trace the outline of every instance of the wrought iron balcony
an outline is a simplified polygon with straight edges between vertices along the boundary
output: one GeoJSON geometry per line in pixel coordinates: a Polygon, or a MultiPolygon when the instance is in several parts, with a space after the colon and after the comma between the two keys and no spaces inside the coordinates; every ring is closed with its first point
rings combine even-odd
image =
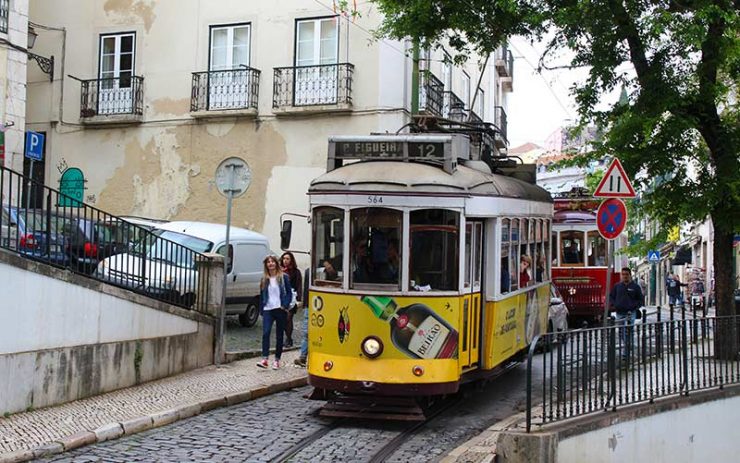
{"type": "Polygon", "coordinates": [[[442,116],[442,112],[444,101],[444,84],[429,71],[420,71],[419,80],[419,112],[427,115],[442,116]]]}
{"type": "Polygon", "coordinates": [[[494,109],[494,125],[496,126],[498,134],[496,138],[496,143],[499,148],[504,148],[508,145],[507,130],[507,116],[504,108],[500,106],[496,106],[494,109]]]}
{"type": "Polygon", "coordinates": [[[513,77],[513,56],[511,52],[508,47],[508,44],[505,43],[495,51],[495,66],[498,73],[500,77],[513,77]]]}
{"type": "Polygon", "coordinates": [[[330,106],[352,105],[352,81],[354,65],[347,63],[324,65],[283,67],[274,68],[273,93],[273,109],[283,109],[291,107],[330,106]]]}
{"type": "Polygon", "coordinates": [[[461,122],[467,121],[467,112],[465,109],[465,104],[457,95],[450,91],[445,91],[443,97],[443,103],[442,116],[445,118],[461,122]]]}
{"type": "Polygon", "coordinates": [[[84,119],[99,116],[130,115],[139,116],[143,115],[143,77],[137,76],[124,76],[126,77],[81,80],[81,104],[80,117],[84,119]]]}
{"type": "Polygon", "coordinates": [[[216,71],[207,71],[192,73],[191,111],[217,111],[224,110],[257,109],[259,89],[260,70],[247,67],[239,69],[216,71]]]}
{"type": "Polygon", "coordinates": [[[468,114],[468,122],[476,124],[483,124],[484,121],[481,117],[471,110],[470,110],[468,114]]]}

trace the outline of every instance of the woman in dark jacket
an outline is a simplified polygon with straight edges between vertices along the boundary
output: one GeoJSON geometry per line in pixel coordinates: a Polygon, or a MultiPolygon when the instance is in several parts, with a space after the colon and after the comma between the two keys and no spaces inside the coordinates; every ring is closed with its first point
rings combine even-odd
{"type": "Polygon", "coordinates": [[[260,284],[260,311],[263,317],[262,359],[257,366],[261,368],[268,368],[270,337],[273,321],[276,326],[276,347],[275,360],[271,368],[276,369],[280,368],[283,345],[283,333],[287,317],[287,312],[292,299],[292,290],[289,277],[282,272],[276,256],[270,255],[263,260],[264,274],[260,284]]]}
{"type": "MultiPolygon", "coordinates": [[[[285,252],[281,257],[281,264],[283,273],[289,277],[291,287],[296,293],[296,301],[302,301],[302,273],[297,267],[294,255],[290,252],[285,252]]],[[[285,334],[286,338],[285,347],[292,347],[294,343],[292,335],[294,326],[292,321],[297,310],[297,304],[292,308],[290,308],[287,314],[287,318],[285,330],[285,334]]]]}

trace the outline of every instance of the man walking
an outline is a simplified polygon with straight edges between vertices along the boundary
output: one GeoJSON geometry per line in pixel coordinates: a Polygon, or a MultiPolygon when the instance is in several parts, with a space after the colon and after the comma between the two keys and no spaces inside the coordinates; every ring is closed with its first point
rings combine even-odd
{"type": "Polygon", "coordinates": [[[640,287],[637,283],[632,280],[631,271],[628,267],[621,268],[621,275],[620,282],[613,287],[610,293],[610,305],[616,312],[617,323],[624,326],[620,330],[620,338],[623,348],[622,359],[628,362],[632,348],[632,330],[637,312],[644,304],[644,296],[640,287]]]}
{"type": "Polygon", "coordinates": [[[675,305],[683,305],[683,299],[681,289],[681,287],[685,287],[689,285],[681,282],[676,273],[668,274],[668,279],[666,283],[667,292],[669,297],[669,305],[672,311],[675,305]]]}

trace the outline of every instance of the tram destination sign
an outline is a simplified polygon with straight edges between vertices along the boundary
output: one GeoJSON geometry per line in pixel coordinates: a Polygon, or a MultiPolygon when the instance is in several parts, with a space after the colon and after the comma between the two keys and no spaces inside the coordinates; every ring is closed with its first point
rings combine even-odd
{"type": "Polygon", "coordinates": [[[440,142],[430,142],[390,141],[342,141],[336,143],[334,156],[338,159],[380,159],[397,160],[404,159],[435,160],[440,161],[444,160],[444,143],[440,142]]]}

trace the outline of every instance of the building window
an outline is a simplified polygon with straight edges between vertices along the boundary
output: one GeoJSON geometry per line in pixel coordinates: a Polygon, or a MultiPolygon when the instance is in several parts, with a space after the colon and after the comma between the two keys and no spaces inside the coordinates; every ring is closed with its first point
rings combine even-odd
{"type": "Polygon", "coordinates": [[[339,22],[337,17],[326,18],[297,21],[295,66],[311,66],[333,64],[338,63],[338,51],[339,22]]]}
{"type": "Polygon", "coordinates": [[[444,86],[444,91],[452,91],[452,73],[451,56],[445,51],[443,56],[442,69],[442,79],[444,86]]]}
{"type": "Polygon", "coordinates": [[[215,71],[237,69],[241,67],[250,65],[250,41],[251,28],[249,24],[237,24],[239,25],[217,26],[211,26],[210,43],[210,56],[209,71],[215,71]]]}
{"type": "Polygon", "coordinates": [[[135,33],[122,33],[120,34],[108,34],[100,36],[99,61],[99,92],[97,100],[97,114],[118,114],[134,112],[135,107],[134,97],[139,90],[135,77],[135,44],[136,40],[135,33]]]}
{"type": "Polygon", "coordinates": [[[4,33],[8,33],[8,28],[9,6],[9,0],[0,0],[0,32],[4,33]]]}
{"type": "Polygon", "coordinates": [[[467,72],[463,71],[462,74],[462,83],[463,87],[462,91],[463,91],[462,99],[464,103],[466,109],[470,109],[470,102],[471,82],[471,78],[467,72]]]}
{"type": "Polygon", "coordinates": [[[485,91],[479,88],[477,97],[476,102],[476,108],[475,112],[481,119],[485,119],[485,91]]]}

